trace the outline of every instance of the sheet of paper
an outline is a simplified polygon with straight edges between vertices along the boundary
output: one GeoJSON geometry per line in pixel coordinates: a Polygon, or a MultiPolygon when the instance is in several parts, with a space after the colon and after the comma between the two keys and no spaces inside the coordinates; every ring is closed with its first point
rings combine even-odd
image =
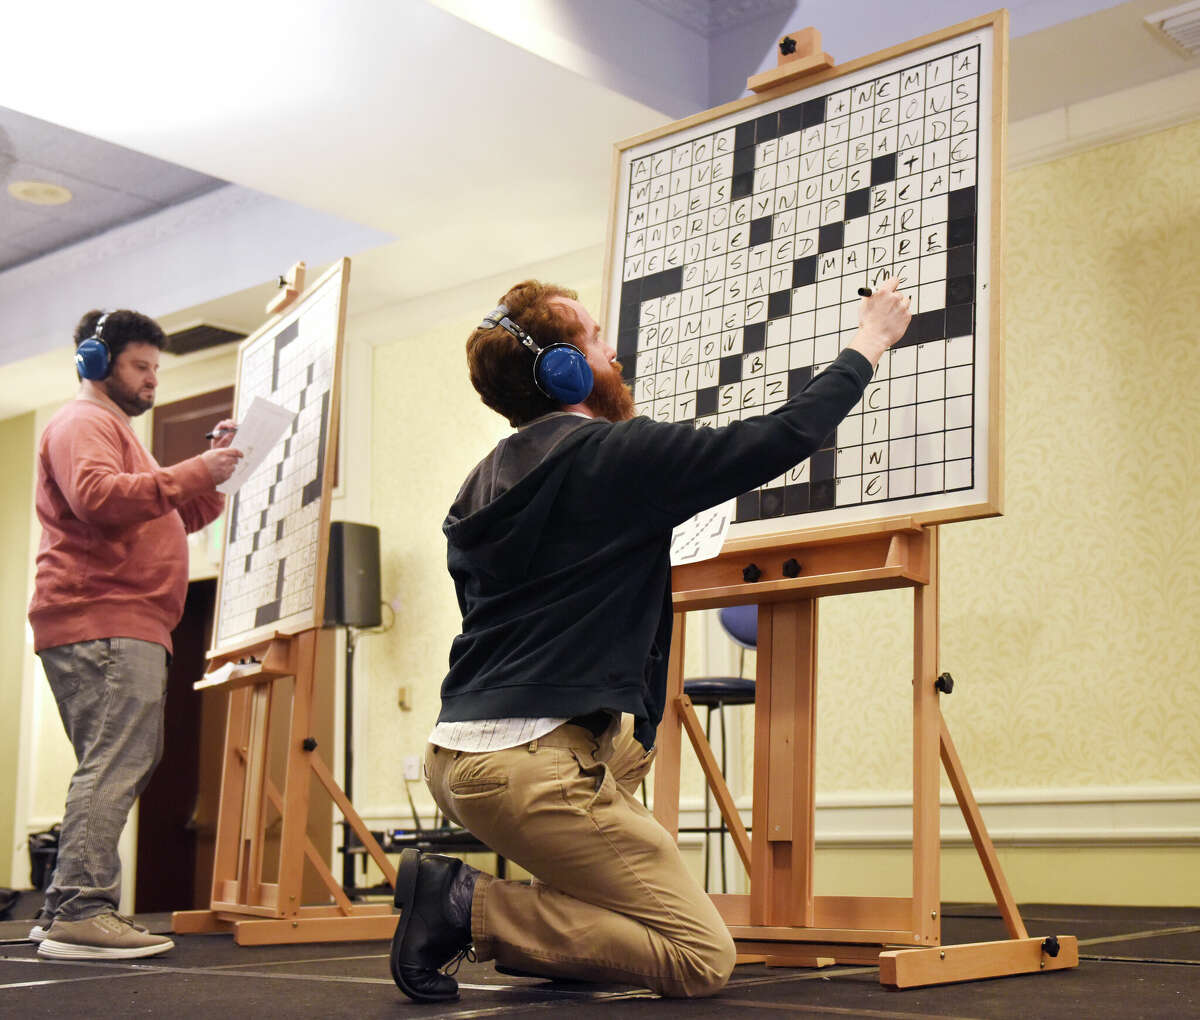
{"type": "Polygon", "coordinates": [[[724,503],[701,512],[674,529],[672,533],[670,559],[672,566],[705,560],[717,556],[722,549],[729,526],[734,516],[736,501],[732,499],[724,503]]]}
{"type": "Polygon", "coordinates": [[[235,493],[264,461],[275,445],[291,426],[296,416],[292,411],[256,395],[240,425],[231,446],[243,452],[243,458],[229,479],[217,486],[217,490],[228,495],[235,493]]]}
{"type": "Polygon", "coordinates": [[[206,673],[194,685],[194,689],[198,690],[223,685],[229,681],[237,664],[233,662],[227,662],[216,669],[206,673]]]}

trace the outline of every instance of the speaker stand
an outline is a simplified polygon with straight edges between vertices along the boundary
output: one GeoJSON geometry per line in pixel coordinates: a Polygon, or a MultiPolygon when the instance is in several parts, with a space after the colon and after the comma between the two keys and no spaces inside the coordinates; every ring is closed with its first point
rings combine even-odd
{"type": "MultiPolygon", "coordinates": [[[[352,801],[354,718],[354,692],[353,675],[357,633],[354,627],[346,626],[344,678],[344,720],[343,789],[348,800],[352,801]]],[[[343,859],[342,880],[343,890],[351,900],[357,899],[357,886],[355,874],[356,854],[351,853],[351,841],[355,833],[348,819],[342,819],[343,837],[342,855],[343,859]]]]}

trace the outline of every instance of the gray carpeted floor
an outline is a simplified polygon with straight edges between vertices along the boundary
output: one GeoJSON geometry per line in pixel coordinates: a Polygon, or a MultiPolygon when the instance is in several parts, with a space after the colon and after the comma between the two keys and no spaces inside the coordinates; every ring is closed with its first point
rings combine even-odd
{"type": "MultiPolygon", "coordinates": [[[[460,971],[461,1000],[440,1006],[417,1006],[402,996],[389,978],[386,943],[334,943],[295,946],[237,947],[228,935],[178,936],[172,952],[144,961],[79,963],[39,961],[27,936],[30,921],[0,922],[0,1015],[18,1017],[115,1016],[134,1015],[227,1020],[251,1017],[547,1017],[569,1007],[575,1016],[721,1018],[755,1016],[918,1018],[1139,1018],[1200,1018],[1200,910],[1032,905],[1021,908],[1030,935],[1073,934],[1080,939],[1081,966],[1074,970],[900,991],[882,988],[875,967],[833,967],[817,971],[741,966],[721,996],[705,1000],[663,1000],[641,989],[553,983],[504,977],[487,964],[464,963],[460,971]]],[[[993,906],[946,905],[942,941],[947,944],[1004,938],[1003,927],[993,906]]],[[[144,915],[138,919],[156,931],[169,932],[169,915],[144,915]]]]}

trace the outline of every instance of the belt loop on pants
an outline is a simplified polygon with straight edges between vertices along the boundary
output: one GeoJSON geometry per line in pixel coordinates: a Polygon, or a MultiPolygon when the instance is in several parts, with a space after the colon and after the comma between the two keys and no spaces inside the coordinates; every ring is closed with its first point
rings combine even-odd
{"type": "Polygon", "coordinates": [[[535,738],[529,742],[527,746],[529,753],[535,753],[538,749],[539,743],[539,739],[535,738]]]}

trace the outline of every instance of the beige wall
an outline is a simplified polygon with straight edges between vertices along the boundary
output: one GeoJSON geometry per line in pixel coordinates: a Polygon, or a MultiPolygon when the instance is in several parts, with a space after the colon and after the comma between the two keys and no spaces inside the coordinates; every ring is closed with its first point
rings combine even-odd
{"type": "Polygon", "coordinates": [[[26,599],[28,543],[32,505],[29,497],[33,481],[33,463],[29,455],[34,439],[34,414],[28,414],[0,422],[0,476],[6,480],[0,498],[0,531],[5,537],[5,554],[0,565],[0,605],[12,608],[0,617],[0,660],[5,666],[0,672],[0,877],[10,874],[18,848],[23,848],[27,833],[15,825],[17,806],[17,783],[12,779],[17,773],[21,744],[22,675],[20,669],[11,667],[23,660],[27,629],[22,608],[26,599]]]}

